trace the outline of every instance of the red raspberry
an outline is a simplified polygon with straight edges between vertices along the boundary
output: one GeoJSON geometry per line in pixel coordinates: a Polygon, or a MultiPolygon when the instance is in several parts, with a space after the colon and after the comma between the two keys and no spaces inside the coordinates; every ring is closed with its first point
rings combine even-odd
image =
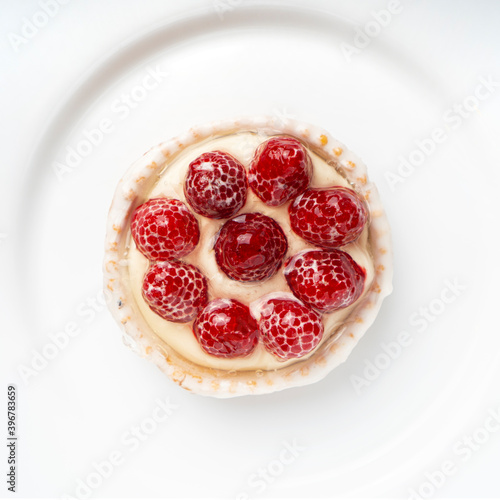
{"type": "Polygon", "coordinates": [[[315,245],[325,248],[336,248],[347,244],[355,240],[361,233],[366,222],[368,213],[363,202],[355,191],[342,187],[335,187],[326,189],[309,189],[296,198],[289,207],[290,220],[293,231],[305,240],[315,245]]]}
{"type": "Polygon", "coordinates": [[[154,264],[145,275],[142,288],[143,297],[153,311],[166,320],[178,323],[185,323],[194,319],[198,313],[208,303],[208,292],[207,281],[201,272],[194,266],[176,261],[167,261],[154,264]]]}
{"type": "Polygon", "coordinates": [[[357,300],[363,292],[365,277],[365,271],[352,259],[350,255],[340,250],[309,250],[299,253],[290,258],[285,266],[284,275],[295,296],[320,312],[325,313],[349,306],[357,300]]]}
{"type": "Polygon", "coordinates": [[[296,139],[289,137],[281,136],[272,138],[258,146],[249,170],[249,184],[257,196],[266,204],[270,206],[279,206],[303,192],[308,186],[312,176],[312,162],[304,146],[296,139]]]}
{"type": "Polygon", "coordinates": [[[200,233],[197,220],[182,201],[174,199],[162,198],[155,198],[147,201],[136,209],[131,222],[131,233],[139,251],[151,261],[164,260],[183,257],[191,252],[199,241],[200,233]]]}
{"type": "Polygon", "coordinates": [[[258,341],[259,329],[256,321],[251,315],[248,307],[233,299],[215,299],[208,304],[198,316],[193,327],[193,331],[204,351],[211,355],[224,358],[231,358],[247,356],[253,351],[258,341]]]}
{"type": "Polygon", "coordinates": [[[219,232],[215,245],[215,255],[218,266],[229,278],[239,281],[262,281],[274,275],[281,266],[288,247],[285,235],[278,223],[271,218],[259,213],[250,213],[240,215],[227,221],[219,232]]]}
{"type": "Polygon", "coordinates": [[[259,310],[261,315],[259,326],[262,339],[265,349],[281,360],[303,357],[314,349],[321,340],[324,330],[320,315],[297,300],[286,298],[271,298],[260,305],[259,310]]]}
{"type": "Polygon", "coordinates": [[[190,163],[186,180],[184,186],[184,191],[187,201],[195,212],[208,218],[219,219],[232,217],[242,208],[246,201],[248,183],[245,169],[242,164],[229,154],[220,151],[206,152],[190,163]]]}

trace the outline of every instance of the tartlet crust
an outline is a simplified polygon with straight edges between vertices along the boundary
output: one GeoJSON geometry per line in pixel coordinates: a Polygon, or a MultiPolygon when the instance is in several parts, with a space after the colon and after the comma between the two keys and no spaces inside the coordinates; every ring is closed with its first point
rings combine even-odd
{"type": "Polygon", "coordinates": [[[392,292],[392,255],[390,229],[376,186],[369,181],[364,163],[341,143],[320,128],[293,120],[263,116],[215,122],[192,128],[187,133],[155,146],[131,165],[117,186],[108,216],[105,244],[104,273],[104,285],[109,309],[122,328],[124,342],[139,355],[152,361],[171,379],[185,389],[199,394],[223,398],[254,394],[263,394],[312,383],[324,378],[330,371],[345,361],[355,346],[373,322],[385,297],[392,292]],[[277,370],[225,371],[201,366],[186,359],[169,346],[153,332],[140,313],[127,279],[127,262],[123,257],[128,243],[130,219],[136,207],[145,201],[141,193],[148,192],[156,182],[160,173],[168,163],[186,148],[207,139],[243,131],[261,132],[268,135],[287,134],[296,137],[343,175],[357,192],[363,196],[370,210],[369,236],[375,272],[371,286],[354,308],[341,329],[334,333],[308,358],[277,370]]]}

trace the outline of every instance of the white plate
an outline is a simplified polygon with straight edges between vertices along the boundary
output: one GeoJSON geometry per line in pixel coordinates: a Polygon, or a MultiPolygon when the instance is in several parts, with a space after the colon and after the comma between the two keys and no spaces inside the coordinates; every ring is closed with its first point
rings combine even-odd
{"type": "MultiPolygon", "coordinates": [[[[498,87],[478,102],[480,107],[453,129],[453,104],[465,101],[472,107],[475,87],[492,73],[482,45],[473,47],[482,63],[472,67],[466,84],[456,79],[464,59],[462,38],[456,33],[454,50],[447,39],[442,54],[424,57],[440,40],[437,25],[429,21],[430,39],[421,40],[414,27],[432,15],[444,19],[451,2],[442,2],[442,8],[406,6],[348,62],[341,43],[355,44],[355,27],[344,15],[351,12],[366,30],[377,30],[368,3],[357,13],[344,3],[311,2],[312,7],[261,6],[233,1],[206,3],[206,10],[169,20],[167,7],[157,7],[161,22],[126,41],[85,72],[49,121],[37,115],[38,123],[47,122],[24,178],[17,177],[16,192],[8,194],[16,215],[13,233],[4,240],[8,297],[7,327],[12,355],[6,360],[6,380],[17,383],[20,400],[19,490],[24,496],[76,494],[77,480],[91,481],[93,496],[150,496],[185,497],[391,495],[410,496],[412,490],[454,496],[461,494],[500,495],[490,462],[499,458],[499,436],[491,431],[469,461],[459,442],[464,434],[477,433],[491,408],[498,408],[500,401],[494,391],[500,348],[496,315],[498,269],[493,228],[498,227],[498,146],[498,87]],[[392,227],[395,255],[394,293],[384,304],[378,319],[346,363],[317,384],[266,396],[220,401],[189,395],[120,344],[121,332],[99,302],[105,218],[116,183],[131,162],[155,144],[202,122],[251,114],[288,116],[323,126],[365,160],[371,179],[378,184],[392,227]],[[391,190],[386,172],[397,172],[400,155],[424,162],[391,190]],[[32,362],[33,349],[55,357],[25,384],[17,368],[32,362]],[[46,344],[72,321],[82,330],[64,348],[53,351],[46,344]],[[448,136],[431,154],[418,154],[415,142],[429,139],[434,128],[441,127],[448,136]],[[156,399],[169,397],[178,407],[166,422],[154,423],[156,399]],[[115,451],[123,458],[107,479],[96,475],[94,463],[102,463],[115,451]],[[68,147],[87,155],[71,171],[55,173],[54,164],[68,164],[68,147]],[[129,432],[142,422],[147,436],[135,451],[129,432]],[[446,459],[455,465],[454,474],[438,485],[438,471],[446,459]],[[411,345],[397,349],[394,344],[404,330],[411,345]],[[303,449],[295,455],[282,444],[295,442],[303,449]],[[430,306],[434,319],[417,318],[430,306]],[[216,5],[227,7],[221,20],[216,5]],[[410,48],[416,36],[420,50],[410,48]],[[383,350],[394,348],[393,360],[383,350]]],[[[469,22],[464,38],[486,40],[477,29],[492,16],[472,20],[464,7],[452,22],[469,22]]]]}

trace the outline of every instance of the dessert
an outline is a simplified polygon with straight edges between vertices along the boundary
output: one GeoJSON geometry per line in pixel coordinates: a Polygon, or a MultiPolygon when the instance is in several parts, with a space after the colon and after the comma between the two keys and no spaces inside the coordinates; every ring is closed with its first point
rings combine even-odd
{"type": "Polygon", "coordinates": [[[109,308],[125,330],[125,338],[138,353],[154,361],[166,374],[184,388],[202,394],[223,397],[270,392],[317,381],[343,361],[373,321],[384,297],[390,293],[392,273],[389,229],[375,186],[368,181],[363,163],[327,133],[312,126],[264,117],[211,124],[191,130],[187,135],[156,146],[131,167],[118,186],[109,215],[104,268],[109,308]]]}

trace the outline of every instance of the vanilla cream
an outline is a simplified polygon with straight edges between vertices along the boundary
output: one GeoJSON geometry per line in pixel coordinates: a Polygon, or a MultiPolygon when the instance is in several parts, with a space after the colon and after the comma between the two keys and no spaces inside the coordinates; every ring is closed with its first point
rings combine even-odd
{"type": "MultiPolygon", "coordinates": [[[[292,364],[298,360],[280,361],[268,353],[260,343],[252,354],[244,358],[225,359],[212,356],[202,350],[192,331],[192,323],[183,324],[166,321],[152,311],[144,300],[141,291],[143,278],[149,266],[148,260],[138,251],[131,237],[129,246],[124,256],[133,295],[139,309],[145,320],[158,337],[179,354],[192,362],[206,367],[227,370],[274,370],[292,364]]],[[[225,221],[210,219],[194,214],[199,222],[201,237],[196,249],[182,260],[198,267],[208,279],[210,298],[232,298],[250,306],[264,295],[275,292],[291,293],[281,269],[269,280],[258,283],[242,283],[229,279],[217,266],[213,247],[216,235],[225,221]]],[[[249,165],[255,150],[269,136],[246,132],[209,139],[187,148],[164,168],[153,188],[147,193],[143,193],[145,199],[160,197],[171,197],[185,201],[183,185],[189,163],[205,152],[219,150],[229,153],[239,160],[245,167],[249,165]]],[[[367,272],[363,296],[353,305],[323,316],[325,334],[317,349],[340,328],[357,303],[362,300],[374,279],[374,268],[368,238],[368,230],[366,226],[358,240],[342,248],[367,272]]],[[[248,190],[247,202],[239,213],[259,212],[274,218],[281,226],[288,239],[288,251],[285,259],[300,251],[314,247],[297,236],[291,229],[288,216],[288,203],[280,207],[268,207],[256,197],[252,191],[248,190]]],[[[343,176],[332,166],[309,149],[314,168],[311,187],[350,186],[343,176]]],[[[312,356],[313,352],[302,359],[312,356]]]]}

